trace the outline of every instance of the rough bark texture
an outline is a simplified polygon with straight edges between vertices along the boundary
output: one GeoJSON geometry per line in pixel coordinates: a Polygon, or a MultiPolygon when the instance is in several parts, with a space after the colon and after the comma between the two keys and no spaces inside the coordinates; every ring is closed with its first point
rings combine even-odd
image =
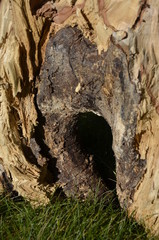
{"type": "MultiPolygon", "coordinates": [[[[144,220],[145,225],[157,235],[159,227],[159,186],[158,182],[159,174],[159,148],[158,144],[159,136],[159,117],[158,70],[159,56],[158,41],[159,37],[158,28],[158,16],[159,4],[156,0],[138,1],[94,0],[72,1],[68,0],[52,1],[15,0],[17,1],[0,0],[0,7],[0,130],[1,134],[0,141],[1,179],[8,175],[6,182],[2,181],[3,185],[7,184],[21,195],[31,200],[38,200],[42,204],[49,201],[49,196],[57,186],[61,187],[66,195],[77,195],[81,197],[87,196],[90,191],[94,191],[100,177],[92,165],[93,156],[84,152],[79,144],[76,132],[77,122],[79,114],[90,112],[103,117],[111,127],[113,138],[113,149],[116,161],[117,193],[121,206],[127,208],[130,214],[135,211],[136,220],[144,220]]],[[[102,178],[101,191],[107,190],[107,185],[102,178]]]]}
{"type": "Polygon", "coordinates": [[[129,77],[127,61],[122,51],[115,46],[110,46],[108,51],[99,55],[96,46],[82,36],[81,32],[76,28],[67,27],[59,31],[55,36],[50,38],[46,50],[45,61],[42,68],[40,78],[39,91],[37,95],[37,104],[42,114],[45,118],[45,143],[51,150],[52,156],[56,156],[57,160],[56,166],[60,172],[59,179],[60,183],[68,188],[68,181],[71,185],[68,190],[74,195],[73,187],[81,181],[82,188],[85,192],[82,181],[86,182],[86,187],[91,179],[90,174],[84,173],[89,170],[88,164],[85,166],[80,155],[80,151],[74,139],[75,137],[73,134],[74,129],[73,125],[76,117],[80,112],[93,112],[104,117],[108,122],[112,129],[114,141],[118,144],[114,149],[115,153],[120,147],[120,155],[117,157],[118,171],[121,176],[119,178],[119,183],[126,192],[128,187],[130,192],[126,195],[131,194],[134,188],[141,178],[144,171],[145,161],[138,159],[138,156],[133,146],[134,142],[134,138],[129,138],[128,136],[134,136],[137,116],[135,109],[139,101],[138,94],[135,93],[135,88],[129,77]],[[126,182],[122,175],[128,176],[126,182]],[[117,123],[120,117],[121,124],[117,123]],[[120,135],[122,135],[121,141],[119,142],[120,135]],[[89,179],[84,180],[85,176],[89,179]],[[75,171],[75,165],[78,170],[75,171]]]}

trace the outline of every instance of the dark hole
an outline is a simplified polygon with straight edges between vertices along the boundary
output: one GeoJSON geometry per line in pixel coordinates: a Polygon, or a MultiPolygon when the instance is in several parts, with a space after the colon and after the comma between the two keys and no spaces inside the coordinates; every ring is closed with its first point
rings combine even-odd
{"type": "Polygon", "coordinates": [[[91,112],[88,112],[84,113],[80,113],[77,118],[76,127],[76,133],[77,141],[83,153],[87,155],[93,155],[93,169],[99,177],[101,177],[104,182],[109,189],[115,189],[116,184],[115,171],[115,160],[114,153],[112,149],[112,143],[113,139],[111,129],[109,125],[105,120],[104,118],[95,114],[91,112]]]}

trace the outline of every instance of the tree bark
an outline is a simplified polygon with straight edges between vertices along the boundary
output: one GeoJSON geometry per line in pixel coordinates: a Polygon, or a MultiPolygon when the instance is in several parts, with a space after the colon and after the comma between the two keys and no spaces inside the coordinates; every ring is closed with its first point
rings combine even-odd
{"type": "MultiPolygon", "coordinates": [[[[69,1],[71,0],[50,1],[18,0],[14,1],[0,0],[0,7],[0,124],[0,154],[1,166],[0,171],[3,186],[7,185],[31,201],[38,200],[40,204],[48,203],[50,195],[54,192],[57,187],[62,188],[65,194],[84,198],[96,189],[101,178],[100,191],[105,193],[110,186],[106,179],[106,175],[113,176],[103,169],[107,169],[109,163],[113,167],[112,163],[107,160],[115,156],[116,168],[116,187],[120,205],[131,213],[135,212],[135,219],[144,221],[146,228],[150,228],[153,234],[159,234],[159,188],[158,184],[159,172],[159,149],[158,145],[159,135],[159,119],[158,68],[159,57],[158,42],[158,17],[159,3],[154,0],[133,1],[97,0],[90,1],[86,0],[69,1]],[[97,121],[97,115],[100,121],[94,127],[99,125],[106,126],[106,141],[105,145],[108,156],[104,162],[95,162],[95,156],[100,155],[100,151],[97,146],[92,144],[94,150],[86,152],[82,145],[86,138],[84,134],[81,142],[80,121],[85,122],[90,126],[93,121],[97,121]],[[112,135],[113,141],[113,151],[109,143],[112,135]]],[[[101,130],[94,130],[98,135],[101,130]]]]}

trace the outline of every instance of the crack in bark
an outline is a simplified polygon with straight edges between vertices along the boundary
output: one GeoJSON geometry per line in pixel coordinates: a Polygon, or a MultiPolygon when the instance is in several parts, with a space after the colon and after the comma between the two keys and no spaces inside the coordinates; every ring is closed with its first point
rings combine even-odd
{"type": "Polygon", "coordinates": [[[94,29],[86,14],[85,14],[83,10],[81,10],[81,13],[86,22],[88,26],[90,31],[93,30],[94,30],[94,29]]]}
{"type": "Polygon", "coordinates": [[[135,21],[132,27],[132,29],[135,29],[140,22],[141,22],[141,18],[143,13],[146,8],[150,8],[150,6],[147,2],[147,0],[144,0],[142,5],[141,6],[139,11],[138,16],[135,21]]]}

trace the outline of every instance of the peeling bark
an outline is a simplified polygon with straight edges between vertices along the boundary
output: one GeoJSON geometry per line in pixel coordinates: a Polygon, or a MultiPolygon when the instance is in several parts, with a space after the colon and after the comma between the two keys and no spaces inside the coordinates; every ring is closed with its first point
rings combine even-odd
{"type": "Polygon", "coordinates": [[[94,190],[101,177],[101,192],[107,192],[108,186],[105,181],[94,168],[94,155],[83,150],[78,139],[77,131],[80,114],[93,114],[102,118],[111,128],[113,140],[113,149],[116,163],[117,193],[121,206],[127,209],[129,213],[135,212],[136,220],[144,220],[145,226],[157,235],[159,224],[158,211],[159,207],[158,200],[158,168],[159,150],[158,146],[159,126],[158,64],[159,60],[158,39],[158,15],[159,3],[154,0],[140,1],[92,0],[94,1],[82,0],[72,1],[68,0],[52,1],[43,0],[39,1],[19,0],[14,1],[0,0],[0,7],[0,105],[0,157],[1,161],[0,176],[3,186],[9,186],[23,196],[30,200],[39,200],[39,204],[43,204],[49,201],[49,197],[57,187],[62,188],[66,195],[85,197],[94,190]]]}

